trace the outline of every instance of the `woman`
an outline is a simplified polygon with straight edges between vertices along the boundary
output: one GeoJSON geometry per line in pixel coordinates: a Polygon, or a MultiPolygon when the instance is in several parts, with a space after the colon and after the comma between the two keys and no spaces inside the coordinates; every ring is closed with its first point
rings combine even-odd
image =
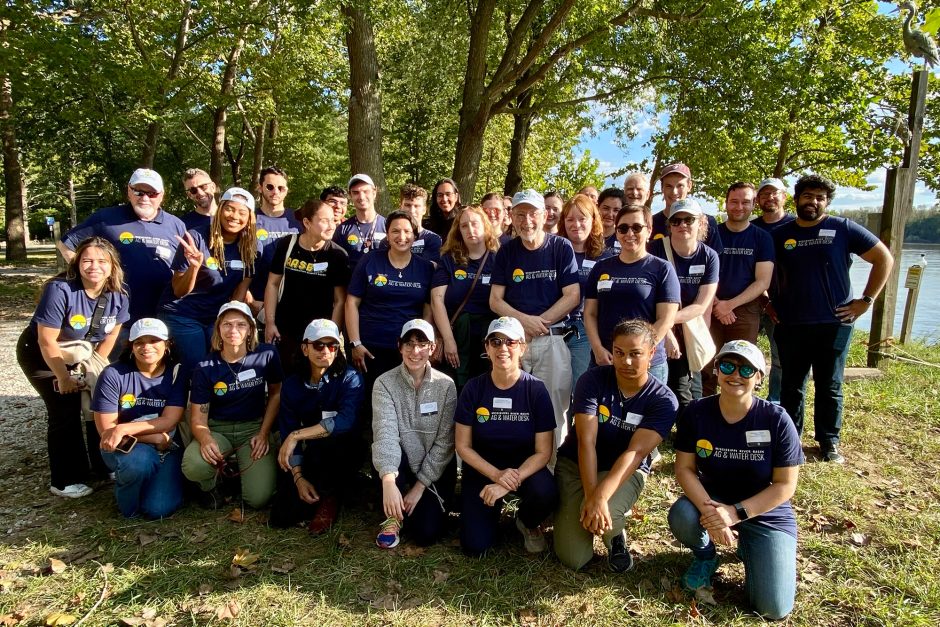
{"type": "Polygon", "coordinates": [[[103,474],[108,473],[99,453],[98,435],[93,423],[86,422],[83,436],[81,392],[86,388],[69,370],[76,364],[67,362],[59,343],[80,340],[90,343],[100,363],[105,363],[129,314],[129,303],[123,288],[123,273],[118,255],[113,245],[103,238],[93,237],[80,242],[64,274],[47,281],[31,321],[18,340],[17,360],[27,378],[44,402],[48,416],[47,443],[51,476],[51,492],[60,497],[79,498],[90,494],[90,467],[103,474]]]}
{"type": "Polygon", "coordinates": [[[188,373],[182,372],[170,353],[169,331],[163,322],[154,318],[143,318],[132,324],[129,336],[130,352],[123,360],[107,367],[99,376],[92,403],[103,459],[115,476],[115,495],[119,511],[127,518],[143,514],[146,518],[157,519],[171,515],[182,503],[181,449],[174,441],[176,427],[183,415],[188,389],[188,373]],[[128,442],[132,444],[130,450],[125,449],[128,442]]]}
{"type": "Polygon", "coordinates": [[[454,457],[454,414],[456,403],[456,388],[452,379],[431,367],[429,360],[435,348],[433,327],[424,320],[414,319],[403,326],[398,342],[403,364],[377,378],[372,394],[373,426],[372,460],[382,482],[383,508],[386,517],[375,542],[381,548],[392,548],[398,545],[401,530],[418,546],[427,546],[438,541],[444,532],[447,519],[447,507],[453,496],[456,478],[456,461],[454,457]]]}
{"type": "Polygon", "coordinates": [[[680,285],[680,308],[674,320],[674,326],[666,334],[665,341],[668,369],[668,385],[678,398],[682,411],[692,401],[692,375],[684,349],[684,343],[681,324],[705,313],[709,308],[716,294],[719,272],[719,259],[717,253],[704,243],[708,228],[703,211],[695,200],[684,199],[674,202],[668,219],[670,236],[653,241],[650,246],[651,254],[670,263],[675,269],[680,285]],[[666,250],[667,244],[671,247],[672,262],[666,250]]]}
{"type": "Polygon", "coordinates": [[[584,311],[584,326],[591,344],[594,362],[598,365],[610,365],[612,361],[610,349],[612,328],[622,319],[640,319],[652,323],[656,334],[657,347],[649,373],[663,383],[667,381],[666,355],[661,342],[673,323],[680,301],[679,286],[675,271],[669,263],[648,254],[646,248],[651,226],[650,208],[640,205],[628,205],[618,212],[616,223],[617,238],[621,245],[620,255],[597,262],[589,274],[586,288],[584,311]]]}
{"type": "Polygon", "coordinates": [[[445,178],[438,181],[433,188],[431,199],[431,205],[425,227],[445,239],[447,238],[456,215],[456,209],[461,206],[459,189],[451,178],[445,178]]]}
{"type": "Polygon", "coordinates": [[[737,546],[737,553],[744,563],[746,591],[749,603],[763,617],[776,620],[789,615],[795,600],[797,532],[795,516],[789,502],[796,489],[800,465],[804,462],[800,439],[791,419],[783,408],[753,396],[766,374],[765,360],[760,350],[748,341],[739,340],[725,343],[716,356],[720,394],[694,401],[688,407],[679,423],[676,445],[675,474],[684,494],[672,506],[669,513],[670,528],[678,541],[692,550],[695,559],[682,578],[683,586],[691,591],[710,584],[718,565],[715,544],[737,546]]]}
{"type": "Polygon", "coordinates": [[[180,243],[172,263],[173,277],[161,300],[161,315],[171,332],[178,350],[180,360],[186,368],[191,368],[209,353],[214,321],[220,306],[231,300],[244,300],[253,275],[255,261],[261,250],[261,244],[255,239],[255,200],[248,191],[237,187],[228,189],[221,197],[221,203],[208,228],[203,227],[187,231],[185,239],[177,237],[180,243]]]}
{"type": "Polygon", "coordinates": [[[614,254],[608,250],[603,237],[603,225],[597,208],[588,195],[576,194],[563,207],[559,221],[558,235],[569,240],[574,248],[579,274],[581,300],[579,306],[570,313],[570,324],[576,331],[566,340],[571,355],[572,385],[576,386],[581,375],[589,369],[591,358],[591,345],[585,330],[583,319],[584,300],[588,275],[598,261],[610,257],[614,254]]]}
{"type": "Polygon", "coordinates": [[[192,440],[184,452],[182,470],[186,478],[199,484],[201,491],[200,500],[203,507],[216,510],[224,502],[216,484],[218,477],[223,471],[228,456],[235,454],[240,479],[242,500],[252,508],[263,508],[274,492],[277,463],[269,449],[269,436],[280,406],[282,368],[275,348],[267,344],[258,345],[255,321],[247,304],[232,300],[221,307],[215,322],[211,341],[212,351],[193,372],[190,399],[192,440]]]}
{"type": "Polygon", "coordinates": [[[482,197],[480,205],[490,222],[501,246],[511,239],[511,222],[509,217],[509,213],[503,200],[503,195],[498,192],[489,192],[482,197]]]}
{"type": "Polygon", "coordinates": [[[469,379],[489,370],[489,362],[482,357],[480,350],[488,325],[495,316],[489,306],[490,276],[499,244],[491,223],[480,206],[472,205],[462,209],[458,221],[459,227],[451,230],[442,251],[441,262],[433,277],[431,293],[432,313],[443,343],[445,362],[455,370],[457,387],[460,391],[469,379]]]}
{"type": "Polygon", "coordinates": [[[278,473],[278,489],[269,520],[272,527],[285,528],[306,520],[310,534],[317,535],[331,528],[337,516],[341,489],[348,485],[358,469],[350,465],[356,418],[363,399],[362,379],[358,372],[348,366],[340,349],[340,333],[336,324],[329,319],[315,319],[308,324],[303,333],[301,347],[303,358],[300,369],[285,380],[281,390],[278,423],[282,441],[277,460],[282,472],[278,473]]]}
{"type": "Polygon", "coordinates": [[[553,450],[555,424],[554,409],[547,389],[540,380],[521,370],[520,363],[526,348],[525,335],[521,323],[513,317],[499,317],[490,324],[485,341],[486,353],[492,363],[492,372],[472,379],[461,392],[455,417],[455,446],[462,463],[460,546],[467,555],[480,556],[495,543],[503,497],[514,491],[520,498],[515,524],[523,536],[526,550],[533,553],[541,552],[548,548],[540,526],[557,505],[558,494],[554,479],[547,466],[553,450]]]}
{"type": "Polygon", "coordinates": [[[265,326],[265,342],[277,344],[282,364],[290,364],[296,355],[303,335],[309,322],[315,319],[332,320],[338,327],[342,326],[348,276],[348,255],[343,248],[331,241],[335,230],[333,208],[327,203],[317,200],[309,200],[297,211],[304,227],[300,235],[280,238],[277,242],[268,276],[264,300],[265,326]]]}

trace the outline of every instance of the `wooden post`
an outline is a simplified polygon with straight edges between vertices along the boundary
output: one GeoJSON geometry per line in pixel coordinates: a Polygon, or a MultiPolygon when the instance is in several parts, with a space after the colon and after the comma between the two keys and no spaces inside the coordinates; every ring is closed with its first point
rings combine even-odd
{"type": "Polygon", "coordinates": [[[929,73],[924,69],[913,73],[908,125],[911,132],[911,139],[905,150],[901,167],[887,170],[884,202],[879,236],[896,260],[884,289],[873,306],[869,341],[870,345],[867,361],[869,367],[877,367],[883,357],[875,353],[882,352],[881,343],[893,335],[894,317],[896,306],[901,254],[903,243],[905,225],[913,209],[914,186],[916,182],[929,73]]]}
{"type": "MultiPolygon", "coordinates": [[[[58,273],[64,271],[67,266],[65,260],[57,246],[55,247],[56,265],[56,272],[58,273]]],[[[55,221],[52,226],[53,243],[58,242],[61,238],[61,224],[59,221],[55,221]]]]}
{"type": "Polygon", "coordinates": [[[916,308],[923,272],[923,267],[919,265],[914,265],[909,267],[905,283],[908,293],[903,316],[900,337],[900,343],[904,344],[910,339],[914,315],[916,308]]]}

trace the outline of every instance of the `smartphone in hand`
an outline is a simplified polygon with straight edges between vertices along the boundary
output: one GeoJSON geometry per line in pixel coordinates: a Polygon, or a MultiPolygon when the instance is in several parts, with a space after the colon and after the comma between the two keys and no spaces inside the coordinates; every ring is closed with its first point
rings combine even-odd
{"type": "Polygon", "coordinates": [[[133,449],[137,442],[137,437],[130,435],[125,435],[121,440],[115,447],[116,451],[127,454],[133,449]]]}

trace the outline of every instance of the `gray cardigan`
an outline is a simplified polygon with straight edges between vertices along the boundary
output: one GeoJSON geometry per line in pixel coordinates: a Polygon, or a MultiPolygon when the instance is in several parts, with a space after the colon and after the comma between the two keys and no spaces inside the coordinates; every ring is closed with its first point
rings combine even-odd
{"type": "Polygon", "coordinates": [[[373,416],[373,434],[372,459],[380,477],[397,472],[400,465],[402,452],[406,455],[411,469],[419,481],[428,487],[440,478],[445,468],[454,456],[454,416],[456,404],[456,387],[451,378],[427,365],[424,379],[417,391],[406,367],[403,364],[377,377],[372,394],[373,416]]]}

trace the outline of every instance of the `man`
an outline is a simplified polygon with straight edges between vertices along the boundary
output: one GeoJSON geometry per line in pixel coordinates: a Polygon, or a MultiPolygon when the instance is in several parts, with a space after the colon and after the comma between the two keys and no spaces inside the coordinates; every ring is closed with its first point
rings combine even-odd
{"type": "Polygon", "coordinates": [[[217,187],[204,170],[193,168],[185,171],[182,182],[187,196],[193,203],[193,209],[180,218],[188,230],[201,226],[208,226],[217,209],[216,197],[217,187]]]}
{"type": "MultiPolygon", "coordinates": [[[[770,232],[775,228],[796,219],[794,215],[787,212],[785,208],[787,196],[785,184],[778,178],[770,178],[762,180],[757,189],[757,204],[763,214],[752,220],[754,226],[770,232]]],[[[771,353],[771,366],[767,396],[767,400],[777,405],[780,401],[780,395],[782,372],[777,344],[773,337],[775,325],[772,316],[765,311],[761,316],[761,330],[765,332],[769,341],[771,353]]]]}
{"type": "Polygon", "coordinates": [[[563,208],[564,200],[560,193],[554,190],[552,190],[543,195],[546,213],[546,219],[544,227],[545,232],[555,234],[558,232],[558,224],[563,208]]]}
{"type": "Polygon", "coordinates": [[[278,239],[303,231],[302,225],[296,218],[293,211],[286,209],[284,204],[288,192],[287,173],[277,166],[270,166],[260,171],[259,176],[258,190],[261,196],[260,211],[256,213],[256,238],[262,246],[261,255],[255,264],[255,274],[250,285],[249,291],[254,302],[249,303],[254,313],[258,314],[262,308],[269,270],[274,254],[275,246],[278,239]]]}
{"type": "Polygon", "coordinates": [[[345,220],[348,203],[348,194],[344,188],[337,186],[330,186],[323,189],[320,195],[320,200],[330,205],[334,211],[334,221],[337,226],[345,220]]]}
{"type": "Polygon", "coordinates": [[[577,193],[586,195],[591,198],[594,203],[597,204],[599,196],[597,188],[593,186],[585,186],[580,189],[577,193]]]}
{"type": "MultiPolygon", "coordinates": [[[[756,344],[760,323],[760,314],[763,307],[763,295],[770,285],[773,273],[774,261],[773,241],[767,232],[751,225],[750,218],[754,208],[755,188],[751,183],[735,182],[726,191],[726,205],[727,221],[718,226],[718,232],[724,249],[720,254],[718,289],[712,308],[711,334],[717,347],[733,340],[745,340],[756,344]]],[[[703,395],[711,395],[717,392],[717,378],[711,363],[702,370],[703,395]]]]}
{"type": "Polygon", "coordinates": [[[348,186],[355,210],[355,215],[342,222],[334,234],[333,241],[342,247],[348,253],[350,270],[354,269],[362,257],[380,244],[386,236],[385,218],[377,213],[374,206],[377,189],[371,177],[366,174],[355,174],[349,181],[348,186]]]}
{"type": "Polygon", "coordinates": [[[777,282],[772,302],[778,318],[775,333],[783,369],[781,402],[801,433],[803,429],[805,384],[812,368],[815,389],[814,414],[815,436],[824,460],[839,463],[845,462],[839,450],[843,402],[842,386],[845,366],[854,321],[867,311],[884,286],[894,261],[887,247],[868,231],[855,223],[826,213],[836,191],[834,183],[819,175],[804,175],[795,185],[796,219],[773,230],[771,235],[775,245],[777,282]],[[873,265],[860,298],[853,298],[849,274],[852,252],[873,265]]]}
{"type": "Polygon", "coordinates": [[[556,420],[555,449],[565,436],[567,431],[566,412],[568,408],[572,386],[570,354],[565,341],[569,313],[581,303],[578,270],[573,248],[568,240],[544,232],[545,210],[543,197],[534,190],[527,189],[514,195],[511,217],[516,237],[498,251],[491,277],[490,308],[498,316],[511,316],[518,319],[526,333],[528,345],[522,364],[526,370],[544,382],[552,399],[556,420]]]}
{"type": "MultiPolygon", "coordinates": [[[[400,191],[400,210],[407,212],[418,226],[418,231],[414,234],[415,238],[411,249],[413,254],[432,262],[436,268],[440,261],[440,250],[443,244],[442,237],[421,225],[426,211],[426,203],[429,193],[423,188],[413,184],[405,184],[400,191]]],[[[387,239],[382,245],[387,248],[387,239]]]]}
{"type": "MultiPolygon", "coordinates": [[[[653,226],[649,243],[668,235],[668,220],[671,206],[675,201],[687,198],[693,188],[693,183],[690,170],[684,163],[673,163],[662,169],[660,176],[660,184],[665,206],[663,210],[653,216],[653,226]]],[[[717,233],[717,222],[713,216],[707,214],[708,228],[708,233],[704,242],[718,253],[721,254],[721,241],[717,233]]]]}
{"type": "Polygon", "coordinates": [[[616,237],[616,219],[617,215],[624,205],[624,192],[616,188],[606,188],[598,197],[598,210],[602,223],[606,251],[613,255],[619,255],[621,248],[620,244],[616,237]]]}
{"type": "Polygon", "coordinates": [[[498,192],[489,192],[483,196],[480,203],[482,208],[488,217],[493,228],[498,237],[500,246],[506,245],[512,238],[511,233],[509,212],[507,211],[503,202],[503,195],[498,192]]]}
{"type": "MultiPolygon", "coordinates": [[[[172,276],[170,266],[179,242],[187,230],[182,220],[161,209],[164,193],[163,181],[159,174],[150,169],[137,169],[131,176],[127,186],[128,204],[100,209],[65,234],[57,247],[67,261],[71,260],[79,243],[92,236],[99,236],[111,242],[119,252],[130,303],[130,319],[122,331],[122,338],[125,340],[132,322],[144,317],[155,317],[158,302],[163,291],[169,286],[172,276]]],[[[114,349],[119,351],[124,343],[119,339],[114,349]]]]}
{"type": "Polygon", "coordinates": [[[650,182],[647,176],[640,172],[634,172],[627,175],[624,184],[623,194],[624,204],[629,205],[633,204],[638,205],[646,205],[650,198],[650,182]]]}

